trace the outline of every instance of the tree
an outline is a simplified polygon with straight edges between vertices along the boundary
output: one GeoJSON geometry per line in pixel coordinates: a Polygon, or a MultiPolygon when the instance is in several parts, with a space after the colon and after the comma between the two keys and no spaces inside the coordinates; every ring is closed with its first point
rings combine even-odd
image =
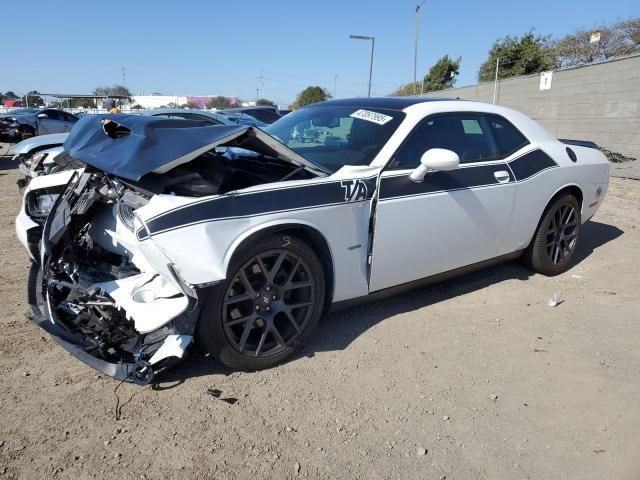
{"type": "Polygon", "coordinates": [[[275,103],[272,101],[268,99],[262,98],[256,100],[256,106],[275,106],[275,103]]]}
{"type": "Polygon", "coordinates": [[[554,42],[553,47],[557,66],[561,67],[585,64],[640,52],[640,17],[631,20],[621,21],[609,26],[603,25],[598,28],[591,30],[580,29],[554,42]],[[599,32],[599,40],[591,42],[592,33],[599,32]]]}
{"type": "Polygon", "coordinates": [[[212,98],[207,102],[206,107],[209,109],[223,109],[228,108],[232,106],[231,101],[227,97],[221,96],[217,96],[212,98]]]}
{"type": "Polygon", "coordinates": [[[455,76],[458,74],[461,61],[461,56],[454,60],[447,55],[445,55],[438,60],[430,69],[428,73],[424,78],[424,92],[435,91],[453,87],[456,80],[455,76]]]}
{"type": "Polygon", "coordinates": [[[115,85],[109,86],[98,87],[93,90],[93,94],[108,97],[117,97],[115,96],[126,97],[121,101],[124,103],[132,103],[132,98],[131,100],[132,95],[128,88],[124,87],[121,85],[113,84],[115,85]]]}
{"type": "Polygon", "coordinates": [[[502,79],[514,76],[533,74],[552,69],[555,65],[553,50],[549,43],[549,37],[536,35],[531,31],[520,37],[507,36],[496,41],[489,52],[487,60],[480,67],[478,78],[481,82],[495,80],[496,62],[499,58],[499,68],[498,77],[502,79]]]}
{"type": "Polygon", "coordinates": [[[432,66],[422,82],[410,83],[402,86],[390,95],[395,96],[403,96],[419,94],[426,92],[441,90],[453,87],[460,67],[461,57],[454,60],[447,55],[442,57],[432,66]]]}
{"type": "Polygon", "coordinates": [[[179,108],[188,109],[198,109],[202,108],[198,105],[192,102],[187,102],[187,103],[180,105],[179,108]]]}
{"type": "Polygon", "coordinates": [[[4,98],[7,100],[17,100],[20,98],[12,91],[7,91],[6,93],[5,91],[4,98]]]}
{"type": "Polygon", "coordinates": [[[97,100],[90,98],[72,98],[68,100],[68,104],[70,108],[97,108],[97,100]]]}
{"type": "Polygon", "coordinates": [[[318,86],[309,86],[302,91],[297,95],[296,99],[292,105],[292,109],[297,109],[313,103],[321,102],[326,100],[332,98],[330,94],[324,89],[318,86]]]}
{"type": "Polygon", "coordinates": [[[144,108],[144,107],[138,104],[134,104],[131,108],[133,110],[143,110],[144,108]]]}
{"type": "Polygon", "coordinates": [[[44,100],[39,96],[37,91],[33,90],[28,92],[26,96],[25,94],[21,99],[23,105],[28,105],[29,107],[44,106],[44,100]],[[28,94],[28,99],[27,97],[28,94]]]}

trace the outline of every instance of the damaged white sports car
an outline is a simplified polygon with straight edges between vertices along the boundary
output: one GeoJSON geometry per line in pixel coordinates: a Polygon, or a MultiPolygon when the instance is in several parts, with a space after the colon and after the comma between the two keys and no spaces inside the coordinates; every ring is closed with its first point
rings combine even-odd
{"type": "Polygon", "coordinates": [[[577,142],[559,141],[525,115],[503,107],[463,101],[428,101],[422,98],[383,98],[329,101],[299,109],[263,130],[250,126],[212,126],[203,122],[124,115],[86,116],[75,126],[58,157],[70,170],[36,178],[28,185],[15,228],[34,261],[28,289],[34,320],[70,352],[92,366],[117,378],[146,383],[181,357],[194,338],[221,362],[238,369],[260,369],[280,363],[309,339],[322,313],[330,307],[424,281],[431,281],[519,255],[537,272],[552,276],[568,269],[580,236],[580,225],[594,215],[608,187],[608,162],[598,150],[577,142]]]}

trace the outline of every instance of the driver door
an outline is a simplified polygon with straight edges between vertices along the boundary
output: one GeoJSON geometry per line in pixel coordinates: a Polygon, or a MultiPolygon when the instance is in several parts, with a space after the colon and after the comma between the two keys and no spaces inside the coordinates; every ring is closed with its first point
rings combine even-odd
{"type": "Polygon", "coordinates": [[[491,123],[484,115],[473,113],[455,113],[427,117],[420,122],[405,141],[390,164],[382,171],[379,181],[379,195],[376,210],[370,283],[371,292],[438,274],[495,257],[510,221],[516,190],[515,180],[493,135],[491,123]],[[444,148],[456,152],[460,159],[460,167],[451,171],[429,171],[422,182],[413,182],[408,175],[419,165],[422,154],[432,148],[444,148]]]}
{"type": "Polygon", "coordinates": [[[63,133],[67,131],[67,124],[64,120],[63,113],[55,110],[45,110],[42,112],[48,116],[44,118],[38,118],[38,135],[50,134],[57,133],[63,133]]]}

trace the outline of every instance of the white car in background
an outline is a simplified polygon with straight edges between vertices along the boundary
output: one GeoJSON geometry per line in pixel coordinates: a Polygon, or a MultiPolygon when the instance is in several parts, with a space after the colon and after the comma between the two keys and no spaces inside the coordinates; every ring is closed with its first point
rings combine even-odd
{"type": "Polygon", "coordinates": [[[177,361],[194,339],[225,364],[238,369],[263,369],[284,361],[310,339],[321,315],[333,306],[381,295],[421,283],[430,282],[518,256],[534,271],[553,276],[568,270],[580,239],[581,225],[595,214],[608,188],[608,161],[597,149],[560,142],[529,117],[505,107],[472,102],[418,98],[374,98],[326,101],[295,111],[264,129],[128,115],[87,116],[80,121],[65,144],[65,155],[79,162],[77,169],[34,179],[29,187],[15,229],[34,260],[28,293],[36,321],[65,348],[94,367],[117,378],[145,383],[177,361]],[[104,118],[111,120],[110,129],[101,127],[104,118]]]}

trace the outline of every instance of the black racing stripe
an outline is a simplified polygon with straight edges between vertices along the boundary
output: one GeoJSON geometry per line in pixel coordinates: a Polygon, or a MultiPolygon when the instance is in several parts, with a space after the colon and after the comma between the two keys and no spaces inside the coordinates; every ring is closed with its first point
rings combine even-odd
{"type": "MultiPolygon", "coordinates": [[[[194,204],[178,208],[156,217],[147,222],[147,227],[150,233],[154,234],[192,224],[231,218],[243,217],[336,204],[366,200],[370,199],[375,188],[375,178],[361,180],[366,186],[366,191],[354,189],[355,181],[349,180],[315,184],[262,191],[253,193],[225,195],[194,204]],[[352,196],[347,199],[347,192],[352,196]]],[[[140,229],[137,233],[138,240],[143,240],[148,236],[144,230],[140,229]]]]}
{"type": "Polygon", "coordinates": [[[558,165],[551,157],[541,150],[536,149],[510,162],[509,165],[518,181],[525,180],[544,170],[558,165]]]}
{"type": "Polygon", "coordinates": [[[443,191],[464,189],[499,184],[494,175],[498,171],[508,171],[506,164],[490,164],[456,169],[451,171],[441,171],[429,172],[422,182],[414,182],[406,175],[382,178],[380,200],[399,197],[426,194],[443,191]]]}
{"type": "Polygon", "coordinates": [[[144,227],[140,227],[136,232],[136,236],[139,242],[147,239],[149,235],[144,227]]]}

